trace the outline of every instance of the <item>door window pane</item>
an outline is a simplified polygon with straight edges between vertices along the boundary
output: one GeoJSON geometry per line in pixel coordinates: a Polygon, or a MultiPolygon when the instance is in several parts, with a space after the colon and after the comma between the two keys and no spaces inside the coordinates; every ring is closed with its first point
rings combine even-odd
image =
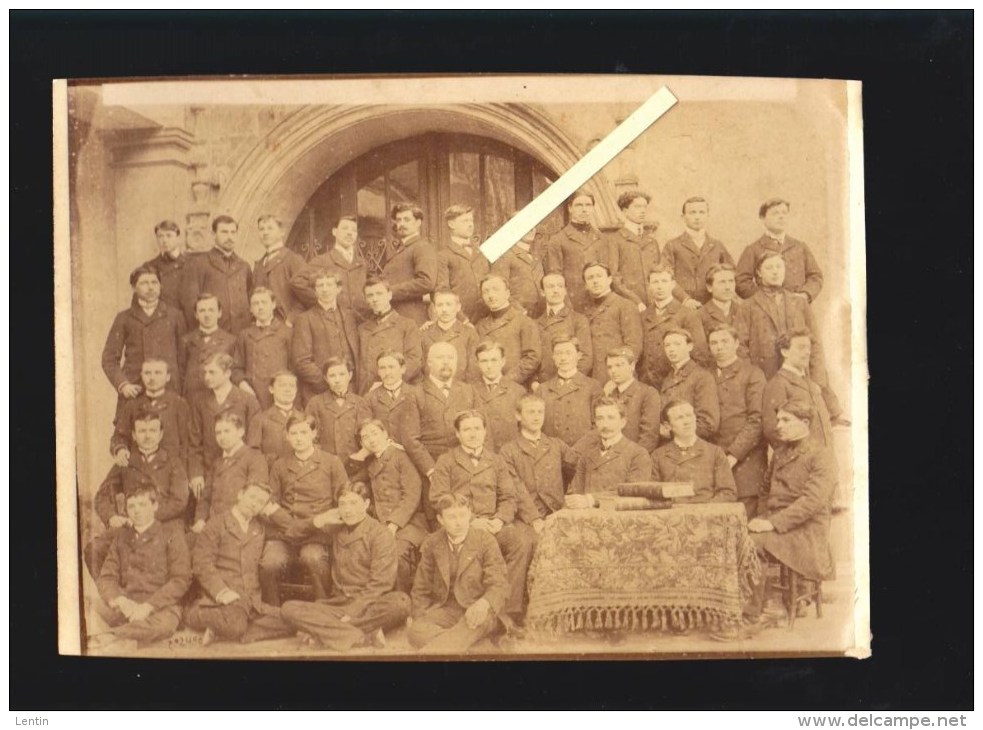
{"type": "Polygon", "coordinates": [[[488,238],[515,212],[516,203],[515,178],[514,164],[511,160],[497,156],[489,155],[485,157],[484,174],[484,185],[482,206],[484,226],[480,233],[483,239],[488,238]]]}
{"type": "MultiPolygon", "coordinates": [[[[538,227],[537,232],[537,241],[544,240],[564,227],[566,223],[566,219],[563,203],[557,208],[553,210],[541,223],[538,227]]],[[[533,171],[533,190],[534,198],[544,191],[554,182],[556,178],[547,174],[541,169],[537,169],[533,171]]]]}
{"type": "Polygon", "coordinates": [[[404,202],[420,204],[419,169],[419,163],[415,160],[389,170],[389,205],[404,202]]]}
{"type": "Polygon", "coordinates": [[[472,207],[474,211],[475,231],[479,235],[482,229],[480,182],[480,157],[478,153],[462,152],[450,152],[449,157],[449,205],[463,205],[472,207]]]}
{"type": "Polygon", "coordinates": [[[385,182],[384,176],[379,176],[368,184],[359,189],[357,193],[357,210],[359,233],[359,237],[367,241],[376,241],[386,237],[388,233],[385,182]]]}

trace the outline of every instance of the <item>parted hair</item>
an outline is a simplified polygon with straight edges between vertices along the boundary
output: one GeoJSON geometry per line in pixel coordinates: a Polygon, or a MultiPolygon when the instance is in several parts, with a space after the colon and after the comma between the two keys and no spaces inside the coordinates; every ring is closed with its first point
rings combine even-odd
{"type": "Polygon", "coordinates": [[[736,267],[732,264],[725,262],[715,264],[708,269],[705,278],[705,283],[709,286],[713,286],[715,275],[723,271],[736,272],[736,267]]]}
{"type": "Polygon", "coordinates": [[[777,354],[781,357],[783,352],[790,349],[793,339],[801,337],[807,337],[812,343],[813,339],[811,331],[807,328],[802,327],[790,330],[779,335],[775,345],[777,354]]]}
{"type": "Polygon", "coordinates": [[[781,411],[788,413],[801,420],[812,422],[815,416],[814,410],[812,406],[809,402],[802,399],[792,399],[776,406],[775,411],[777,413],[781,411]]]}
{"type": "Polygon", "coordinates": [[[319,281],[323,279],[329,278],[334,280],[337,286],[341,287],[343,284],[342,278],[338,272],[328,269],[324,269],[317,272],[314,276],[311,284],[315,286],[319,281]]]}
{"type": "Polygon", "coordinates": [[[238,224],[236,220],[230,216],[226,215],[219,215],[213,219],[211,226],[213,233],[217,232],[218,226],[222,224],[232,224],[238,228],[238,224]]]}
{"type": "Polygon", "coordinates": [[[693,343],[693,338],[691,333],[686,329],[678,327],[674,327],[665,331],[661,340],[664,342],[666,338],[672,335],[680,335],[684,337],[688,343],[693,343]]]}
{"type": "Polygon", "coordinates": [[[139,409],[133,419],[134,426],[138,422],[144,422],[157,421],[163,431],[163,422],[159,412],[149,407],[145,406],[139,409]]]}
{"type": "Polygon", "coordinates": [[[505,357],[505,349],[502,344],[494,340],[484,340],[478,344],[475,350],[475,354],[476,358],[483,353],[495,349],[499,351],[503,358],[505,357]]]}
{"type": "Polygon", "coordinates": [[[358,221],[357,216],[350,214],[346,214],[344,215],[340,215],[335,221],[333,228],[339,228],[341,221],[347,221],[354,222],[357,226],[358,221]]]}
{"type": "Polygon", "coordinates": [[[387,291],[392,291],[391,285],[387,279],[379,276],[369,276],[366,280],[363,286],[363,292],[371,287],[379,285],[383,285],[387,291]]]}
{"type": "Polygon", "coordinates": [[[197,311],[197,305],[203,301],[215,300],[216,302],[218,311],[222,313],[222,306],[218,296],[210,292],[200,292],[195,300],[195,311],[197,311]]]}
{"type": "Polygon", "coordinates": [[[398,364],[402,366],[405,365],[405,356],[403,352],[390,349],[382,352],[377,356],[376,361],[377,365],[384,358],[391,358],[397,361],[398,364]]]}
{"type": "Polygon", "coordinates": [[[705,197],[699,196],[691,196],[684,201],[682,205],[681,211],[685,216],[686,210],[686,206],[691,203],[703,203],[707,205],[707,209],[709,210],[709,206],[708,202],[705,197]]]}
{"type": "Polygon", "coordinates": [[[592,413],[596,415],[599,408],[604,407],[616,407],[621,417],[625,418],[627,413],[625,404],[619,399],[606,396],[597,399],[592,406],[592,413]]]}
{"type": "Polygon", "coordinates": [[[363,430],[369,427],[375,427],[388,435],[388,430],[385,424],[382,420],[375,418],[367,418],[369,419],[364,419],[357,424],[357,432],[361,437],[363,430]]]}
{"type": "Polygon", "coordinates": [[[358,480],[347,483],[338,490],[335,501],[337,503],[341,497],[349,493],[357,495],[365,501],[371,501],[371,488],[363,481],[358,480]]]}
{"type": "Polygon", "coordinates": [[[290,414],[285,425],[285,432],[288,433],[295,425],[306,424],[310,427],[312,431],[318,431],[317,419],[313,416],[315,415],[302,412],[290,414]]]}
{"type": "Polygon", "coordinates": [[[204,365],[208,365],[215,364],[219,366],[223,372],[227,372],[231,371],[234,363],[234,360],[232,356],[226,353],[215,353],[209,357],[204,361],[204,365]]]}
{"type": "Polygon", "coordinates": [[[563,344],[573,344],[579,353],[582,351],[580,342],[577,337],[570,335],[559,335],[552,341],[551,350],[555,349],[556,346],[563,344]]]}
{"type": "Polygon", "coordinates": [[[649,193],[639,190],[633,190],[621,193],[617,199],[617,205],[620,210],[626,210],[636,199],[641,198],[645,200],[646,204],[651,203],[652,197],[649,193]]]}
{"type": "Polygon", "coordinates": [[[733,337],[735,341],[739,340],[739,334],[737,328],[731,324],[723,322],[718,322],[712,326],[706,334],[708,340],[713,333],[720,332],[727,332],[733,337]]]}
{"type": "Polygon", "coordinates": [[[780,252],[769,249],[765,249],[758,253],[755,259],[755,274],[759,273],[762,265],[770,258],[780,258],[784,263],[784,255],[780,252]]]}
{"type": "Polygon", "coordinates": [[[409,210],[417,220],[424,221],[424,214],[422,210],[417,204],[402,202],[393,205],[390,214],[390,218],[394,220],[398,214],[409,210]]]}
{"type": "Polygon", "coordinates": [[[214,426],[220,423],[228,423],[237,429],[241,430],[245,430],[245,423],[240,415],[231,411],[223,411],[215,415],[213,422],[214,426]]]}
{"type": "Polygon", "coordinates": [[[352,363],[347,357],[339,356],[331,356],[326,359],[322,369],[322,373],[326,378],[330,369],[337,366],[345,366],[350,373],[354,373],[354,368],[352,363]]]}
{"type": "Polygon", "coordinates": [[[156,267],[147,265],[141,265],[132,271],[129,277],[129,282],[131,287],[135,287],[141,276],[148,275],[152,275],[160,281],[160,274],[156,267]]]}
{"type": "Polygon", "coordinates": [[[789,201],[783,198],[775,197],[776,198],[771,198],[762,203],[759,209],[759,218],[764,218],[769,210],[780,205],[784,205],[790,209],[791,205],[789,201]]]}
{"type": "Polygon", "coordinates": [[[289,370],[284,369],[278,371],[274,373],[270,380],[270,386],[275,385],[278,380],[282,378],[287,378],[291,379],[296,383],[298,379],[296,374],[289,370]]]}
{"type": "Polygon", "coordinates": [[[261,225],[265,222],[271,220],[275,222],[279,228],[283,229],[283,223],[280,217],[276,215],[272,214],[265,214],[257,217],[257,226],[261,225]]]}
{"type": "Polygon", "coordinates": [[[582,269],[582,276],[585,275],[588,270],[592,268],[599,267],[603,269],[610,278],[611,272],[610,267],[606,264],[602,262],[594,260],[596,261],[589,261],[585,263],[582,269]]]}
{"type": "Polygon", "coordinates": [[[607,350],[605,361],[615,358],[624,358],[629,363],[634,364],[637,360],[637,355],[631,347],[624,345],[607,350]]]}
{"type": "Polygon", "coordinates": [[[487,428],[487,423],[486,416],[481,411],[473,409],[470,409],[459,412],[454,419],[453,424],[455,431],[459,431],[461,423],[465,420],[471,418],[477,418],[481,420],[483,426],[487,428]]]}
{"type": "Polygon", "coordinates": [[[271,289],[267,287],[263,286],[259,286],[254,288],[250,294],[249,298],[250,302],[258,294],[265,294],[269,296],[273,304],[276,304],[276,297],[275,292],[271,289]]]}
{"type": "Polygon", "coordinates": [[[660,421],[664,423],[668,423],[668,417],[671,410],[676,407],[683,405],[688,405],[693,408],[693,405],[691,401],[681,398],[675,398],[668,401],[662,408],[660,415],[660,421]]]}
{"type": "Polygon", "coordinates": [[[471,206],[460,204],[456,204],[448,207],[444,212],[444,216],[445,222],[449,222],[465,214],[473,212],[473,207],[471,206]]]}
{"type": "Polygon", "coordinates": [[[465,507],[471,510],[471,500],[468,495],[460,493],[442,495],[434,504],[434,508],[437,515],[441,515],[445,510],[457,507],[465,507]]]}
{"type": "Polygon", "coordinates": [[[159,493],[155,485],[152,481],[139,481],[126,492],[125,498],[127,502],[132,498],[144,495],[149,496],[152,502],[159,503],[159,493]]]}
{"type": "Polygon", "coordinates": [[[177,223],[168,219],[166,219],[159,222],[154,229],[155,234],[161,231],[172,231],[180,236],[181,230],[177,223]]]}
{"type": "Polygon", "coordinates": [[[659,262],[651,266],[646,273],[646,280],[649,281],[653,273],[668,273],[674,280],[675,273],[672,264],[665,260],[660,260],[659,262]]]}
{"type": "Polygon", "coordinates": [[[592,204],[596,204],[595,198],[593,194],[585,189],[579,189],[568,197],[564,204],[566,208],[570,208],[577,198],[586,197],[590,199],[592,204]]]}
{"type": "Polygon", "coordinates": [[[537,403],[545,405],[545,398],[534,393],[526,393],[517,400],[516,407],[516,413],[520,415],[525,404],[532,403],[537,403]]]}

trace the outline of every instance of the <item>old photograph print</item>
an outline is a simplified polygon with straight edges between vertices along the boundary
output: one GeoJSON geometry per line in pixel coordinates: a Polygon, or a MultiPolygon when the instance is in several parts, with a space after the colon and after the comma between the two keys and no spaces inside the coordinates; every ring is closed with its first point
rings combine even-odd
{"type": "Polygon", "coordinates": [[[618,76],[462,76],[55,82],[54,129],[59,393],[59,639],[62,654],[154,658],[419,659],[869,655],[867,531],[865,292],[860,84],[833,80],[618,76]],[[664,86],[677,103],[495,258],[480,247],[664,86]]]}

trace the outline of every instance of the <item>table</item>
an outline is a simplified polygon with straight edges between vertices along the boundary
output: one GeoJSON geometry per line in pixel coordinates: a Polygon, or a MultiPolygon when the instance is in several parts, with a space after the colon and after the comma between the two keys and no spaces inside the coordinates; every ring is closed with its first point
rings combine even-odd
{"type": "Polygon", "coordinates": [[[641,511],[561,510],[548,517],[529,570],[527,624],[532,630],[549,633],[595,629],[724,628],[740,621],[743,603],[751,596],[752,582],[759,580],[761,568],[747,530],[744,506],[738,503],[673,505],[670,509],[641,511]]]}

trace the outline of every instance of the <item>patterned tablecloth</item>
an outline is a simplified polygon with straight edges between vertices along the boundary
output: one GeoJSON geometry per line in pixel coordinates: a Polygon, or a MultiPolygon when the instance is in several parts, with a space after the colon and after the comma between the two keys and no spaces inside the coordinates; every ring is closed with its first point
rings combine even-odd
{"type": "Polygon", "coordinates": [[[529,571],[527,625],[534,630],[551,633],[589,629],[708,628],[720,628],[740,620],[743,601],[750,597],[751,582],[760,576],[760,566],[746,527],[746,516],[743,504],[681,504],[668,509],[647,511],[561,510],[548,518],[529,571]]]}

